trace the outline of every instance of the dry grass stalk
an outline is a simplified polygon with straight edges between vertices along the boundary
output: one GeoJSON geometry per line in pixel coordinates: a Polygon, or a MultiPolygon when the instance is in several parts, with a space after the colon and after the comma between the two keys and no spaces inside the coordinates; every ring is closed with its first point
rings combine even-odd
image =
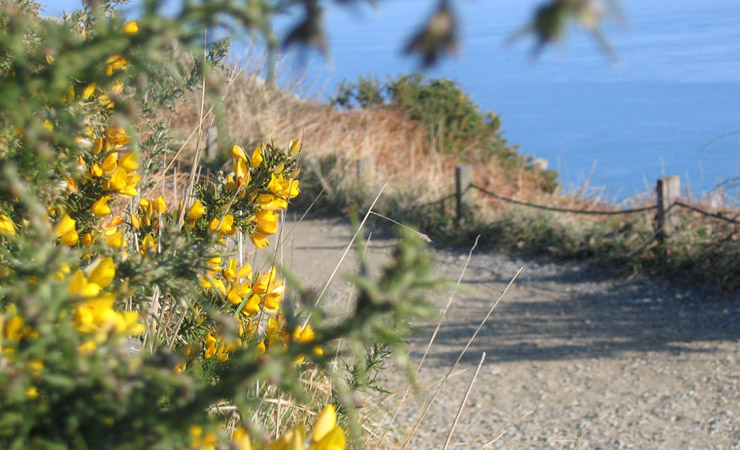
{"type": "Polygon", "coordinates": [[[409,434],[406,438],[402,446],[403,449],[407,448],[411,440],[428,413],[437,396],[441,390],[449,376],[459,363],[478,334],[490,317],[498,304],[508,291],[525,267],[521,267],[508,284],[504,290],[494,303],[471,337],[468,341],[456,360],[448,371],[445,377],[436,390],[432,397],[427,403],[420,416],[409,434]]]}
{"type": "Polygon", "coordinates": [[[348,244],[343,253],[318,296],[314,304],[306,318],[303,327],[305,328],[308,323],[312,313],[318,306],[323,297],[342,263],[343,262],[357,237],[362,230],[373,208],[381,196],[387,185],[386,183],[379,191],[371,205],[348,244]]]}
{"type": "MultiPolygon", "coordinates": [[[[457,293],[474,251],[478,244],[480,236],[477,236],[473,245],[470,250],[467,258],[453,291],[450,295],[446,304],[441,314],[434,331],[429,341],[422,357],[416,369],[415,374],[418,375],[434,342],[449,309],[457,293]]],[[[407,396],[409,392],[410,388],[407,387],[399,404],[399,407],[395,410],[391,419],[391,423],[395,422],[397,415],[401,408],[406,402],[407,396]]],[[[383,435],[383,436],[388,432],[387,428],[383,435]]]]}
{"type": "Polygon", "coordinates": [[[460,418],[463,410],[473,386],[475,382],[486,357],[486,353],[483,352],[478,366],[470,382],[459,407],[443,448],[443,450],[447,449],[449,445],[460,418]]]}

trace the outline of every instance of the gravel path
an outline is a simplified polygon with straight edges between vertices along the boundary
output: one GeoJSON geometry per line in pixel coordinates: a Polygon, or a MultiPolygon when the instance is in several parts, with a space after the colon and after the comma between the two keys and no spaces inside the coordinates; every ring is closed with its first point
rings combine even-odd
{"type": "MultiPolygon", "coordinates": [[[[659,449],[740,448],[740,299],[703,290],[673,287],[669,282],[652,280],[619,281],[603,269],[597,270],[581,264],[559,264],[513,258],[503,254],[475,252],[463,279],[467,292],[455,298],[419,377],[423,386],[443,378],[510,279],[523,267],[521,275],[494,311],[456,369],[464,370],[447,381],[408,449],[441,449],[483,352],[487,355],[454,433],[450,448],[475,449],[483,448],[604,449],[618,448],[659,449]]],[[[319,287],[327,280],[352,236],[346,222],[334,220],[310,220],[297,224],[289,223],[283,253],[283,260],[305,281],[319,287]]],[[[458,251],[435,251],[438,273],[455,281],[462,271],[469,248],[458,251]]],[[[396,439],[408,432],[423,407],[414,399],[401,408],[391,429],[396,439]]],[[[372,267],[381,267],[393,247],[393,241],[378,231],[372,236],[369,254],[372,267]]],[[[411,354],[416,361],[421,357],[436,324],[422,324],[420,335],[411,342],[411,354]]],[[[349,287],[339,276],[329,291],[329,299],[346,299],[349,287]]],[[[355,268],[352,251],[338,273],[351,273],[355,268]]],[[[391,373],[388,385],[403,390],[402,376],[391,373]]],[[[438,294],[435,303],[442,309],[450,294],[438,294]]]]}

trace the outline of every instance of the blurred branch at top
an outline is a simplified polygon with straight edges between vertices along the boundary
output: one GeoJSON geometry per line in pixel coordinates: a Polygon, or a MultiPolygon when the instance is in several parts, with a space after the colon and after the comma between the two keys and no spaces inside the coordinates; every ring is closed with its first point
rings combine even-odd
{"type": "MultiPolygon", "coordinates": [[[[610,19],[620,19],[622,14],[617,0],[550,0],[542,2],[533,10],[531,21],[515,32],[509,42],[515,41],[530,35],[534,37],[533,56],[538,56],[544,47],[564,39],[571,24],[575,24],[592,36],[603,51],[609,58],[616,59],[617,55],[603,31],[603,21],[610,19]]],[[[440,59],[453,53],[457,50],[459,42],[460,24],[456,17],[455,10],[459,0],[429,0],[432,7],[429,15],[409,37],[403,47],[403,54],[417,56],[423,67],[429,67],[437,63],[440,59]]],[[[296,45],[306,48],[314,48],[328,58],[329,53],[323,17],[326,3],[319,0],[284,0],[273,3],[272,12],[276,14],[292,14],[300,10],[300,15],[281,39],[283,49],[296,45]]],[[[371,0],[335,0],[331,3],[344,7],[356,7],[362,4],[370,4],[381,9],[384,3],[371,0]]],[[[493,8],[492,15],[497,12],[493,8]]]]}
{"type": "Polygon", "coordinates": [[[574,23],[592,35],[607,56],[614,60],[618,59],[617,54],[605,36],[602,26],[603,21],[607,19],[621,19],[623,16],[616,0],[552,0],[543,4],[535,10],[532,20],[513,35],[510,42],[532,34],[536,40],[532,53],[533,57],[537,57],[544,47],[564,39],[568,31],[569,26],[574,23]]]}

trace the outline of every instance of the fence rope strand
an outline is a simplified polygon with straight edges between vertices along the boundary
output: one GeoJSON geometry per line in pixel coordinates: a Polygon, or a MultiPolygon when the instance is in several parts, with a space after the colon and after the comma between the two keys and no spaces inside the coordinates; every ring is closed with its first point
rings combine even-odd
{"type": "Polygon", "coordinates": [[[500,200],[519,205],[543,210],[568,213],[592,215],[612,215],[635,214],[657,209],[657,205],[628,209],[624,210],[610,211],[581,210],[575,209],[555,207],[536,204],[518,200],[495,193],[471,183],[470,187],[490,196],[492,196],[500,200]]]}
{"type": "Polygon", "coordinates": [[[436,200],[420,204],[413,206],[416,208],[424,208],[434,206],[439,206],[441,202],[442,203],[451,199],[455,198],[456,194],[452,193],[442,197],[436,200]]]}
{"type": "Polygon", "coordinates": [[[733,224],[740,225],[740,221],[736,219],[732,219],[724,216],[718,213],[713,213],[691,205],[685,203],[680,201],[675,201],[674,205],[682,207],[706,216],[721,220],[733,224]]]}

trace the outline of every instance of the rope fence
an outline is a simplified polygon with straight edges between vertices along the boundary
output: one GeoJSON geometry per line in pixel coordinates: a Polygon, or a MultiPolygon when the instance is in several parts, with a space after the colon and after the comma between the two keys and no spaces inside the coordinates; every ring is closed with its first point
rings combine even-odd
{"type": "Polygon", "coordinates": [[[472,184],[470,188],[475,189],[483,193],[503,201],[519,205],[537,209],[558,212],[591,215],[624,215],[640,213],[657,209],[657,205],[621,210],[600,211],[596,210],[584,210],[556,207],[536,204],[518,200],[498,194],[476,185],[472,184]]]}
{"type": "Polygon", "coordinates": [[[424,208],[443,205],[446,201],[456,198],[457,194],[456,193],[452,193],[444,196],[436,200],[416,205],[414,206],[417,208],[424,208]]]}
{"type": "Polygon", "coordinates": [[[707,211],[686,203],[679,201],[675,201],[674,205],[682,207],[703,215],[709,217],[724,221],[731,224],[740,225],[740,221],[739,220],[723,216],[719,213],[714,213],[707,211]]]}
{"type": "MultiPolygon", "coordinates": [[[[456,212],[455,219],[456,223],[462,222],[466,212],[474,207],[474,190],[486,195],[511,204],[541,210],[562,213],[609,216],[639,214],[655,211],[655,238],[661,243],[680,225],[678,216],[674,213],[677,207],[683,208],[713,219],[720,220],[733,225],[740,225],[737,212],[734,218],[729,217],[725,214],[712,212],[681,201],[680,186],[680,179],[676,174],[658,179],[656,183],[656,204],[626,209],[612,210],[597,210],[568,208],[538,204],[520,200],[499,194],[473,183],[473,164],[461,164],[455,167],[455,191],[436,200],[414,206],[418,208],[439,207],[441,215],[445,215],[445,205],[448,200],[454,199],[456,212]]],[[[359,158],[357,162],[357,176],[360,180],[367,176],[371,162],[368,158],[359,158]]]]}
{"type": "Polygon", "coordinates": [[[720,213],[714,213],[681,201],[680,186],[680,179],[676,174],[658,179],[656,183],[656,204],[647,206],[618,210],[595,210],[568,208],[538,204],[519,200],[496,193],[473,183],[473,166],[469,164],[461,164],[455,168],[455,194],[457,215],[455,220],[459,222],[464,219],[465,211],[473,207],[474,199],[471,191],[474,190],[508,203],[530,208],[555,212],[588,215],[601,215],[606,216],[640,214],[656,210],[655,220],[656,239],[662,243],[679,225],[679,218],[675,213],[676,207],[681,207],[705,216],[735,225],[740,225],[737,215],[733,218],[727,217],[720,213]]]}

